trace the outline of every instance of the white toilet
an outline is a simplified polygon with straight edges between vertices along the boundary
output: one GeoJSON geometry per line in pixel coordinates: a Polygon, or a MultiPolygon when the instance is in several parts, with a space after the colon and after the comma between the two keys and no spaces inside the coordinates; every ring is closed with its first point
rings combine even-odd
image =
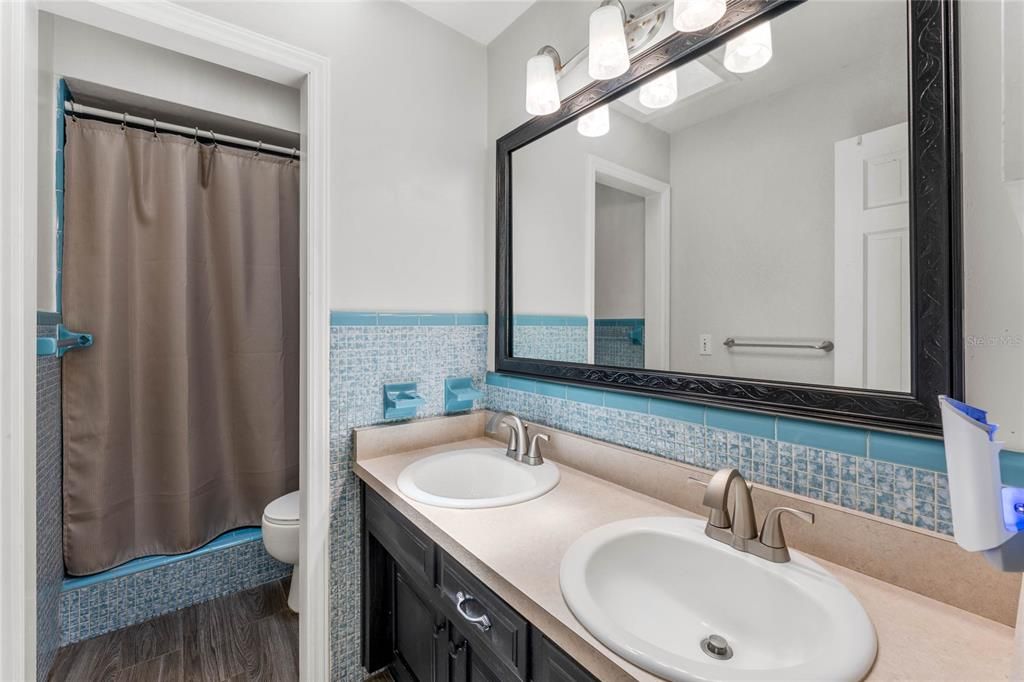
{"type": "Polygon", "coordinates": [[[294,491],[272,501],[266,506],[262,519],[262,537],[267,552],[276,559],[294,566],[288,598],[288,607],[295,612],[299,612],[299,585],[302,578],[302,573],[298,564],[299,554],[299,531],[300,525],[299,507],[300,503],[299,491],[294,491]]]}

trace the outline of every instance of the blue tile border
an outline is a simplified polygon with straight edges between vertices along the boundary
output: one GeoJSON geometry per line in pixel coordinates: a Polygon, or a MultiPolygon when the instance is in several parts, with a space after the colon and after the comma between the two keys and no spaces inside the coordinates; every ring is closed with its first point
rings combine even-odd
{"type": "Polygon", "coordinates": [[[645,324],[645,318],[595,318],[595,326],[600,327],[609,327],[622,326],[631,327],[645,324]]]}
{"type": "Polygon", "coordinates": [[[524,314],[513,316],[513,326],[588,326],[588,318],[584,316],[547,315],[524,314]]]}
{"type": "Polygon", "coordinates": [[[330,316],[330,326],[467,326],[484,325],[488,323],[487,313],[395,312],[341,311],[332,310],[330,316]]]}
{"type": "Polygon", "coordinates": [[[249,542],[262,541],[262,532],[260,527],[244,527],[225,532],[210,542],[191,552],[174,555],[155,555],[134,559],[111,569],[87,576],[75,577],[66,577],[63,582],[61,591],[66,592],[87,587],[136,573],[194,558],[249,542]]]}
{"type": "MultiPolygon", "coordinates": [[[[770,439],[781,444],[826,450],[862,460],[943,473],[947,472],[944,445],[940,439],[864,429],[847,426],[737,410],[586,387],[488,372],[485,384],[576,402],[693,423],[749,436],[770,439]]],[[[1005,484],[1024,488],[1024,453],[1004,449],[1001,458],[1002,477],[1005,484]]]]}

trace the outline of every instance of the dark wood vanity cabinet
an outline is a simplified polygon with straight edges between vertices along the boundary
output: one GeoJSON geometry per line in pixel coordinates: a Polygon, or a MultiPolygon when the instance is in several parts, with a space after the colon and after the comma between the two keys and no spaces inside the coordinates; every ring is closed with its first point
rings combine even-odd
{"type": "Polygon", "coordinates": [[[398,682],[594,682],[594,678],[484,584],[436,545],[400,512],[363,485],[363,664],[370,672],[387,667],[398,682]]]}

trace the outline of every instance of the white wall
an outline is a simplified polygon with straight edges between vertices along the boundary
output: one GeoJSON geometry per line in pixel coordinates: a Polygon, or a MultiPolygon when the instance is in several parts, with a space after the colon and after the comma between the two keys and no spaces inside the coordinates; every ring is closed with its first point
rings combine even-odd
{"type": "Polygon", "coordinates": [[[587,202],[593,200],[587,186],[587,158],[592,155],[663,181],[668,179],[668,135],[650,126],[639,123],[613,110],[610,114],[610,133],[598,138],[584,137],[577,132],[575,124],[567,125],[512,154],[512,178],[516,188],[513,209],[515,232],[513,260],[514,314],[589,315],[587,291],[594,283],[587,278],[586,220],[587,202]]]}
{"type": "Polygon", "coordinates": [[[643,318],[645,289],[645,201],[643,197],[598,183],[596,188],[595,223],[595,315],[596,319],[621,318],[643,318]]]}
{"type": "MultiPolygon", "coordinates": [[[[1008,135],[1004,147],[1004,132],[1012,133],[1021,116],[1011,91],[1003,92],[1004,68],[1024,62],[1024,33],[1019,6],[1013,22],[1015,0],[999,2],[961,2],[961,130],[964,210],[966,375],[967,401],[990,410],[990,418],[1001,425],[1000,435],[1011,449],[1024,450],[1024,223],[1014,209],[1014,177],[1003,173],[1003,161],[1021,157],[1020,138],[1008,135]],[[1002,42],[1009,48],[1005,62],[1001,52],[1002,42]],[[1004,9],[1009,20],[1003,26],[1004,9]]],[[[1008,89],[1014,87],[1013,80],[1006,79],[1008,89]]]]}
{"type": "Polygon", "coordinates": [[[727,351],[721,344],[728,337],[756,337],[792,340],[832,339],[834,331],[834,144],[838,141],[906,121],[907,70],[891,67],[904,64],[905,52],[896,45],[890,55],[820,78],[672,134],[672,265],[671,368],[678,371],[824,384],[833,384],[832,354],[802,351],[764,350],[727,351]],[[699,355],[699,335],[712,334],[712,355],[699,355]]]}

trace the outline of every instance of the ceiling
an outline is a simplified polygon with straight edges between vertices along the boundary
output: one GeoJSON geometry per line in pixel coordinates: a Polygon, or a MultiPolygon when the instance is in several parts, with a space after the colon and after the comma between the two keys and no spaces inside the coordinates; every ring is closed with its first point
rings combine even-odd
{"type": "Polygon", "coordinates": [[[485,46],[492,41],[530,7],[536,0],[403,0],[407,5],[485,46]]]}

